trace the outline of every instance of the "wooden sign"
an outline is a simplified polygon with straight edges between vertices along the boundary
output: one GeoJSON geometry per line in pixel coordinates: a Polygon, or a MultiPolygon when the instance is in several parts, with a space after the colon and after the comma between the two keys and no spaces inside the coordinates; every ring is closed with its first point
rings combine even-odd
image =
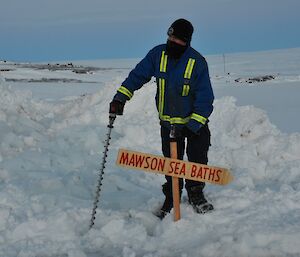
{"type": "Polygon", "coordinates": [[[219,185],[225,185],[231,182],[233,178],[228,169],[219,167],[212,166],[169,158],[138,152],[122,149],[120,149],[118,153],[116,164],[125,168],[141,170],[175,177],[198,181],[206,182],[219,185]]]}

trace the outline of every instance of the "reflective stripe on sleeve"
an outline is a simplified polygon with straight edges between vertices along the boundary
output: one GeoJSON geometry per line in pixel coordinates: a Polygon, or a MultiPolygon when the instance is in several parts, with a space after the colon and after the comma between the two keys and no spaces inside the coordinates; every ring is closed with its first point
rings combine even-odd
{"type": "Polygon", "coordinates": [[[193,119],[203,124],[204,126],[206,124],[207,118],[204,117],[198,114],[194,113],[192,113],[191,117],[190,115],[191,119],[193,119]]]}
{"type": "Polygon", "coordinates": [[[133,94],[132,92],[128,90],[125,86],[121,86],[117,91],[125,95],[130,99],[132,98],[133,94]]]}

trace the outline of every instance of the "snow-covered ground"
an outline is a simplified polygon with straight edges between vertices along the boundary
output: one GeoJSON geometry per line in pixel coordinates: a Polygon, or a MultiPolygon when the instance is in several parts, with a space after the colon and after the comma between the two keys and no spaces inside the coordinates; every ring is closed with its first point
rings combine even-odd
{"type": "Polygon", "coordinates": [[[300,49],[225,55],[225,73],[223,56],[207,56],[216,97],[215,109],[210,119],[212,146],[209,153],[209,164],[228,167],[236,179],[227,186],[206,185],[205,194],[215,207],[215,212],[205,215],[195,214],[185,200],[181,206],[182,219],[174,224],[172,215],[168,215],[162,222],[151,213],[164,201],[160,185],[165,181],[162,176],[153,174],[121,169],[115,165],[117,149],[124,148],[161,155],[158,118],[154,104],[156,87],[153,81],[143,87],[126,106],[124,116],[117,118],[112,137],[94,229],[88,230],[108,121],[108,105],[117,88],[138,60],[98,61],[74,62],[74,66],[99,68],[87,73],[76,73],[71,69],[37,69],[36,65],[22,65],[0,61],[0,257],[78,257],[119,256],[130,257],[145,256],[149,257],[226,256],[300,256],[300,123],[298,118],[300,87],[300,49]],[[272,80],[250,84],[244,81],[267,75],[275,76],[272,80]]]}

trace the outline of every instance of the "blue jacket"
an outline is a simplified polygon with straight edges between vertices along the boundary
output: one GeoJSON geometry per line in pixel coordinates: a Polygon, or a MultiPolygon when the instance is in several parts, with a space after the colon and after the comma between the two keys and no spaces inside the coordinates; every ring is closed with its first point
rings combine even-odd
{"type": "Polygon", "coordinates": [[[118,90],[114,99],[123,102],[130,100],[136,90],[140,88],[154,76],[156,77],[157,88],[156,99],[156,104],[162,126],[170,127],[172,123],[179,127],[186,126],[195,133],[199,132],[200,128],[208,122],[208,118],[213,110],[213,104],[214,96],[210,81],[207,63],[204,57],[190,46],[186,50],[179,60],[168,58],[166,52],[166,43],[155,47],[146,55],[129,74],[129,75],[118,90]]]}

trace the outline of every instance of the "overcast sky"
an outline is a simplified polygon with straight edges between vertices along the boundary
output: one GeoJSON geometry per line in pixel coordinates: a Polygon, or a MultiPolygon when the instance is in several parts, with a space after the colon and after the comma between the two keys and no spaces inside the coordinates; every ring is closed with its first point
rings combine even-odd
{"type": "Polygon", "coordinates": [[[0,59],[20,61],[50,61],[113,58],[142,58],[154,45],[166,42],[166,32],[170,24],[177,18],[185,18],[191,21],[195,29],[192,41],[192,46],[204,55],[234,52],[241,52],[285,48],[300,47],[300,35],[299,31],[300,23],[300,0],[158,0],[35,0],[0,0],[0,59]]]}

